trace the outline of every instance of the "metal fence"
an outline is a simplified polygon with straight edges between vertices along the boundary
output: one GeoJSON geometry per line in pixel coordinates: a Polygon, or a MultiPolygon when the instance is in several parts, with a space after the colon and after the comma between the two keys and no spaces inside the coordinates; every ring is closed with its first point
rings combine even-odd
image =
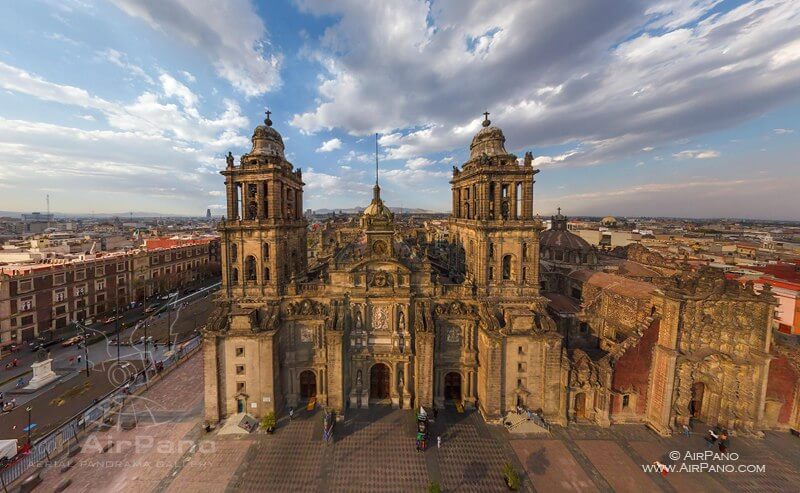
{"type": "MultiPolygon", "coordinates": [[[[29,452],[21,457],[18,455],[10,465],[1,471],[3,484],[7,486],[23,476],[28,469],[49,462],[57,455],[67,449],[71,443],[78,444],[78,436],[83,432],[102,422],[106,417],[121,409],[128,395],[140,388],[149,385],[149,380],[153,372],[152,364],[134,375],[133,380],[122,385],[113,390],[45,436],[36,439],[33,443],[29,452]]],[[[178,345],[171,355],[162,360],[163,368],[160,373],[180,363],[185,356],[201,345],[201,337],[197,337],[178,345]]]]}

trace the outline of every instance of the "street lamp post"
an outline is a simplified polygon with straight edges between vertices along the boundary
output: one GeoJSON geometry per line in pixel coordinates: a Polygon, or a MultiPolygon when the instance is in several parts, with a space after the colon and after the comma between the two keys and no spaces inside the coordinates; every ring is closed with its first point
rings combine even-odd
{"type": "Polygon", "coordinates": [[[27,440],[29,446],[31,443],[31,418],[32,408],[33,407],[29,406],[26,408],[28,421],[27,432],[27,440]]]}
{"type": "Polygon", "coordinates": [[[120,359],[120,350],[121,336],[119,326],[119,297],[118,292],[116,297],[115,329],[117,340],[117,362],[119,365],[120,359]]]}
{"type": "Polygon", "coordinates": [[[84,355],[86,371],[86,376],[89,377],[90,375],[89,365],[88,350],[88,336],[86,330],[84,326],[83,333],[83,337],[84,355]]]}
{"type": "Polygon", "coordinates": [[[168,331],[167,346],[167,350],[171,349],[172,336],[171,331],[171,313],[172,305],[171,298],[169,302],[168,300],[167,310],[168,316],[168,331]]]}

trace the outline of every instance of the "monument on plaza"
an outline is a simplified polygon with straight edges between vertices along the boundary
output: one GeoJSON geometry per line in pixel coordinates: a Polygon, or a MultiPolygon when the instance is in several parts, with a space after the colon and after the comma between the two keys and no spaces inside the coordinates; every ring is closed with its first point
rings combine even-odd
{"type": "Polygon", "coordinates": [[[37,390],[58,379],[59,375],[52,370],[52,360],[44,349],[40,349],[37,353],[37,361],[31,365],[33,376],[26,387],[21,390],[25,391],[32,391],[37,390]]]}

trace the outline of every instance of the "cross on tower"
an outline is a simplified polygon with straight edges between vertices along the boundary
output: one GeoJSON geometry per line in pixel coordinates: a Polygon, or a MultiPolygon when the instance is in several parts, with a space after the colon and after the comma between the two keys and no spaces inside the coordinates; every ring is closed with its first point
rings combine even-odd
{"type": "Polygon", "coordinates": [[[557,212],[559,216],[560,214],[561,216],[561,209],[559,206],[557,210],[559,211],[557,212]]]}
{"type": "Polygon", "coordinates": [[[490,113],[487,111],[483,113],[485,119],[482,123],[483,128],[484,127],[488,127],[491,123],[491,122],[488,118],[488,117],[490,113]]]}
{"type": "Polygon", "coordinates": [[[265,113],[267,117],[265,121],[265,123],[269,126],[271,126],[272,122],[270,118],[271,112],[270,110],[267,110],[265,113]]]}

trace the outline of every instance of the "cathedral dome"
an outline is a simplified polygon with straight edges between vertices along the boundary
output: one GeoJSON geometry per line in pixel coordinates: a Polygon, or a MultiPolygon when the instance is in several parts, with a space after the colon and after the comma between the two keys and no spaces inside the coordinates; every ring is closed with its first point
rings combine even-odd
{"type": "Polygon", "coordinates": [[[484,154],[488,156],[503,156],[509,154],[504,147],[505,137],[501,129],[495,126],[491,126],[491,122],[488,118],[488,113],[485,113],[485,119],[482,123],[482,128],[474,137],[470,146],[470,159],[475,159],[484,154]]]}
{"type": "Polygon", "coordinates": [[[585,240],[579,236],[567,230],[555,230],[551,229],[540,233],[540,248],[546,248],[569,250],[587,252],[592,250],[591,245],[585,240]]]}
{"type": "Polygon", "coordinates": [[[393,214],[388,207],[387,208],[379,196],[380,189],[376,184],[374,193],[374,197],[372,201],[363,212],[363,217],[369,217],[389,220],[393,219],[393,214]]]}
{"type": "Polygon", "coordinates": [[[264,125],[260,125],[255,128],[252,138],[252,149],[249,154],[253,156],[274,156],[284,158],[284,144],[281,136],[272,126],[272,122],[269,117],[269,113],[264,125]]]}
{"type": "Polygon", "coordinates": [[[568,251],[583,253],[591,252],[592,246],[584,239],[568,230],[568,218],[561,214],[561,210],[559,207],[557,215],[551,216],[551,229],[544,231],[540,233],[540,246],[541,250],[568,251]]]}

